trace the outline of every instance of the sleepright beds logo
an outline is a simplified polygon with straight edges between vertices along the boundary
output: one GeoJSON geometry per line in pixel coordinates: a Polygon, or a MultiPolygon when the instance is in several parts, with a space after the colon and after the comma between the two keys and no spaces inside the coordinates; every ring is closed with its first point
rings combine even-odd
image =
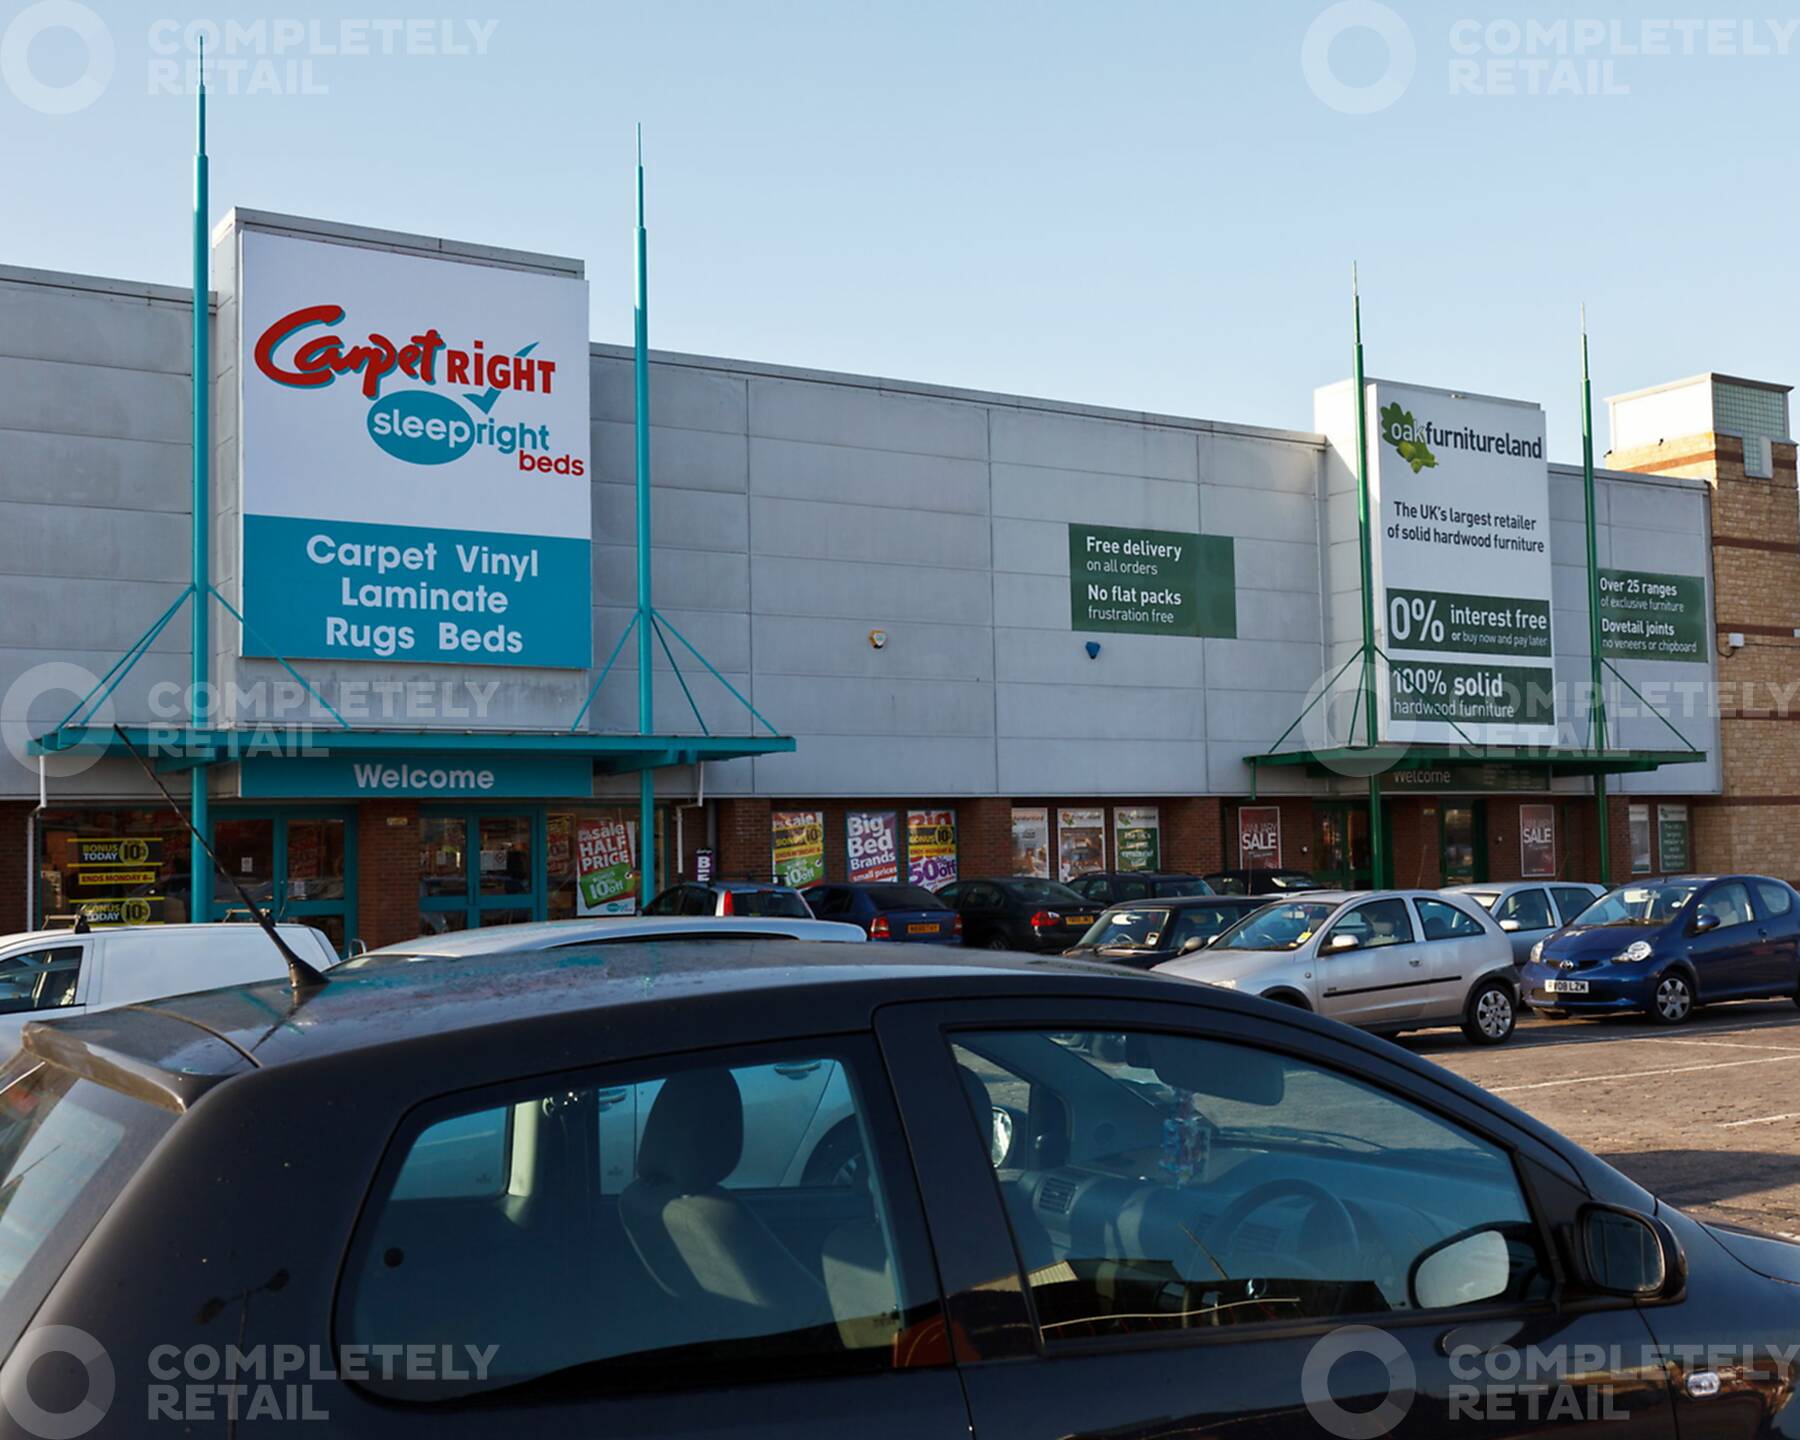
{"type": "Polygon", "coordinates": [[[361,393],[371,402],[366,423],[371,440],[386,453],[409,464],[434,465],[453,462],[479,446],[518,456],[518,469],[581,476],[586,464],[574,454],[551,454],[550,426],[500,422],[491,417],[496,406],[507,394],[554,394],[557,363],[534,355],[536,340],[510,353],[490,353],[485,341],[476,340],[466,348],[452,347],[434,326],[399,343],[376,331],[349,345],[333,330],[347,318],[343,306],[322,304],[296,309],[270,325],[257,341],[252,355],[257,369],[273,383],[298,389],[323,389],[348,376],[360,377],[361,393]],[[383,385],[391,376],[417,384],[382,394],[383,385]],[[435,387],[462,388],[459,400],[435,387]]]}

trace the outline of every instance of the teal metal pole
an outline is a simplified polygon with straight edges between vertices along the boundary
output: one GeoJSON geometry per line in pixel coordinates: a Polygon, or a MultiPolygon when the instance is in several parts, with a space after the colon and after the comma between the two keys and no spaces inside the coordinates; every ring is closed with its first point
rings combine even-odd
{"type": "MultiPolygon", "coordinates": [[[[196,731],[210,724],[208,695],[210,664],[209,605],[211,590],[209,573],[210,499],[209,209],[204,74],[204,41],[200,41],[198,72],[192,230],[193,295],[192,300],[192,578],[190,717],[196,731]]],[[[210,832],[208,766],[201,764],[191,770],[190,922],[210,921],[212,865],[208,850],[210,832]]]]}
{"type": "MultiPolygon", "coordinates": [[[[653,664],[654,648],[651,550],[652,541],[649,384],[647,322],[648,299],[644,183],[641,124],[637,131],[634,337],[637,595],[639,730],[643,738],[654,734],[653,664]]],[[[640,873],[639,908],[646,906],[656,893],[655,804],[654,769],[647,767],[640,772],[640,812],[639,835],[640,873]]]]}
{"type": "MultiPolygon", "coordinates": [[[[1605,752],[1607,736],[1603,678],[1602,628],[1600,614],[1600,592],[1597,555],[1596,490],[1594,464],[1592,392],[1585,305],[1581,314],[1582,344],[1582,395],[1585,515],[1587,543],[1587,567],[1591,665],[1590,746],[1596,752],[1605,752]]],[[[1600,883],[1611,886],[1611,873],[1607,785],[1605,773],[1594,774],[1600,883]]]]}
{"type": "MultiPolygon", "coordinates": [[[[1360,295],[1356,269],[1353,264],[1354,390],[1363,647],[1361,684],[1366,740],[1371,746],[1379,743],[1380,728],[1377,724],[1371,524],[1371,501],[1368,470],[1364,353],[1360,317],[1360,295]]],[[[1372,773],[1368,778],[1371,878],[1374,888],[1386,888],[1388,881],[1384,840],[1380,773],[1372,773]]]]}

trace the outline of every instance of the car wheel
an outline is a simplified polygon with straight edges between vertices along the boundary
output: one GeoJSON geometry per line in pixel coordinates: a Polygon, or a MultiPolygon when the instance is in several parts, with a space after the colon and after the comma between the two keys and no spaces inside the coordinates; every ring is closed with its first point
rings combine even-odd
{"type": "Polygon", "coordinates": [[[1007,951],[1013,948],[1008,938],[1002,933],[996,932],[986,940],[986,948],[999,951],[1007,951]]]}
{"type": "Polygon", "coordinates": [[[803,1182],[807,1187],[854,1186],[860,1182],[864,1159],[861,1136],[853,1122],[845,1121],[838,1124],[822,1138],[804,1167],[803,1182]]]}
{"type": "Polygon", "coordinates": [[[1488,1045],[1503,1043],[1511,1036],[1516,1026],[1517,1007],[1512,991],[1503,982],[1490,979],[1478,985],[1470,997],[1462,1026],[1465,1037],[1473,1044],[1488,1045]]]}
{"type": "Polygon", "coordinates": [[[1691,1018],[1695,1003],[1692,987],[1686,976],[1678,972],[1671,972],[1658,980],[1649,1016],[1658,1023],[1672,1026],[1684,1023],[1691,1018]]]}

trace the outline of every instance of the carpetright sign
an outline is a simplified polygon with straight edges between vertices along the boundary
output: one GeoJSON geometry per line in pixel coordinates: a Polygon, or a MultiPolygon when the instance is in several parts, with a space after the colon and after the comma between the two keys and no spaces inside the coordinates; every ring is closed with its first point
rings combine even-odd
{"type": "Polygon", "coordinates": [[[591,664],[589,414],[586,282],[577,278],[447,257],[426,257],[240,227],[236,237],[244,655],[580,668],[591,664]]]}

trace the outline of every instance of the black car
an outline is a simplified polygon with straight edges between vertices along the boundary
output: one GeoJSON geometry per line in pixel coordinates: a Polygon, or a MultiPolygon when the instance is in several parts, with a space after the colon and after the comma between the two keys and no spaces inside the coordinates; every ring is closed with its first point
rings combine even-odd
{"type": "Polygon", "coordinates": [[[0,1191],[7,1199],[0,1292],[0,1436],[175,1433],[271,1433],[270,1417],[317,1418],[332,1437],[492,1437],[532,1434],[841,1437],[851,1416],[859,1440],[1161,1436],[1214,1440],[1360,1434],[1546,1436],[1602,1413],[1623,1437],[1770,1437],[1800,1434],[1800,1247],[1698,1224],[1504,1101],[1394,1046],[1300,1011],[1212,987],[1053,959],[917,950],[849,961],[844,946],[723,941],[412,961],[356,960],[310,990],[263,983],[26,1028],[24,1050],[0,1071],[0,1191]],[[838,1087],[830,1124],[848,1140],[831,1165],[808,1164],[822,1075],[838,1087]],[[741,1163],[786,1146],[794,1160],[747,1185],[741,1163]]]}
{"type": "Polygon", "coordinates": [[[860,925],[872,941],[920,942],[943,945],[961,943],[963,921],[956,911],[936,894],[924,887],[902,881],[876,882],[824,882],[810,887],[802,893],[816,918],[860,925]]]}
{"type": "Polygon", "coordinates": [[[963,921],[963,944],[1001,950],[1062,951],[1085,934],[1096,918],[1099,910],[1072,889],[1053,881],[1028,876],[961,880],[938,892],[939,898],[957,910],[963,921]]]}
{"type": "Polygon", "coordinates": [[[1274,896],[1321,888],[1320,883],[1307,871],[1284,868],[1241,868],[1213,872],[1204,877],[1215,892],[1222,894],[1262,896],[1274,896]]]}
{"type": "Polygon", "coordinates": [[[1141,871],[1137,872],[1088,872],[1069,881],[1069,886],[1091,904],[1108,905],[1141,899],[1210,894],[1213,890],[1201,876],[1186,873],[1141,871]]]}
{"type": "Polygon", "coordinates": [[[1160,963],[1200,950],[1240,919],[1270,902],[1259,897],[1221,895],[1192,897],[1116,906],[1104,911],[1077,943],[1062,953],[1072,958],[1109,962],[1146,970],[1160,963]]]}

